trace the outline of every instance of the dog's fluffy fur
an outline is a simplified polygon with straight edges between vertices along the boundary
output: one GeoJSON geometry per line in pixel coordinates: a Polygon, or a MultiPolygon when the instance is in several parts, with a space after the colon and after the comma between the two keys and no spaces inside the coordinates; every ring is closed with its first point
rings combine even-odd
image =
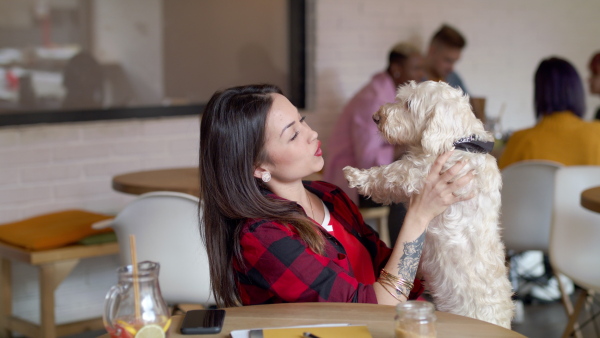
{"type": "MultiPolygon", "coordinates": [[[[431,291],[437,309],[486,321],[509,328],[514,309],[511,287],[507,274],[504,249],[499,230],[499,219],[501,176],[494,157],[488,154],[476,153],[455,150],[445,165],[443,171],[449,168],[462,159],[468,163],[461,171],[460,177],[473,169],[476,177],[456,194],[467,196],[475,192],[475,197],[466,201],[455,203],[429,224],[419,268],[424,277],[427,289],[431,291]]],[[[408,201],[411,195],[419,193],[434,161],[439,155],[452,149],[454,142],[461,138],[473,135],[480,141],[493,141],[493,137],[485,131],[481,122],[473,115],[467,95],[443,82],[428,81],[417,85],[413,81],[399,88],[395,103],[384,105],[374,116],[374,120],[378,120],[378,127],[387,142],[408,146],[408,151],[401,159],[391,164],[363,170],[349,167],[343,169],[351,187],[357,187],[360,194],[371,197],[375,202],[387,204],[408,201]]]]}

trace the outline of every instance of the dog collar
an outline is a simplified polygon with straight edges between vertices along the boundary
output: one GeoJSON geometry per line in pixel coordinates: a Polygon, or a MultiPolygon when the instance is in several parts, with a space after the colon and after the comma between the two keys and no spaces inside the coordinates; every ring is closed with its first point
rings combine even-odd
{"type": "Polygon", "coordinates": [[[494,141],[481,141],[476,139],[475,135],[470,135],[472,136],[465,137],[458,140],[453,143],[455,149],[462,150],[467,152],[484,153],[490,153],[494,146],[494,141]]]}

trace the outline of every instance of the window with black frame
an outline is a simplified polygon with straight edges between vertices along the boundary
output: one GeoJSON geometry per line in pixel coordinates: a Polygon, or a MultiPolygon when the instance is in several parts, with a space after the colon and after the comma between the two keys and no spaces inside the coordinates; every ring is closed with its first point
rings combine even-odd
{"type": "Polygon", "coordinates": [[[305,95],[305,1],[185,0],[171,1],[119,0],[0,0],[0,125],[111,119],[153,116],[197,114],[214,91],[231,86],[252,83],[273,83],[281,87],[297,106],[304,107],[305,95]]]}

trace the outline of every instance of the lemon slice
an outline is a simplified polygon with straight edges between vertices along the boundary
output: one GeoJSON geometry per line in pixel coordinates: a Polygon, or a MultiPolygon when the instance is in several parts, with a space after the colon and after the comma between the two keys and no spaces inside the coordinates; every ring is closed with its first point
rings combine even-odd
{"type": "Polygon", "coordinates": [[[131,324],[123,320],[117,320],[116,322],[118,326],[119,326],[133,336],[135,336],[135,335],[137,331],[135,327],[131,324]]]}
{"type": "Polygon", "coordinates": [[[135,336],[135,338],[165,338],[165,333],[162,328],[158,325],[154,324],[150,324],[144,326],[140,329],[139,330],[135,336]]]}
{"type": "Polygon", "coordinates": [[[171,324],[171,318],[169,318],[166,323],[164,327],[163,326],[163,331],[166,332],[167,332],[167,331],[169,328],[171,324]]]}

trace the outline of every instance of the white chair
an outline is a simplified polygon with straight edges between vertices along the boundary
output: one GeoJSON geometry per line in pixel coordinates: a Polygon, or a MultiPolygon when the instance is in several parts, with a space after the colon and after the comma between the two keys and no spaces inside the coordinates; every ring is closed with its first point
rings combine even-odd
{"type": "Polygon", "coordinates": [[[159,281],[163,297],[169,305],[188,304],[200,304],[204,306],[215,304],[210,288],[209,265],[205,247],[199,234],[199,201],[197,197],[186,194],[174,192],[153,192],[141,195],[123,208],[113,220],[98,223],[93,227],[112,227],[117,235],[123,265],[131,263],[130,255],[129,234],[135,235],[137,260],[141,261],[148,260],[160,263],[159,281]]]}
{"type": "Polygon", "coordinates": [[[501,223],[503,230],[503,240],[507,249],[519,252],[530,250],[540,250],[547,253],[549,246],[550,230],[553,200],[555,171],[563,165],[559,163],[550,161],[536,161],[521,161],[502,169],[503,186],[501,193],[501,223]]]}
{"type": "MultiPolygon", "coordinates": [[[[519,300],[529,293],[543,299],[556,299],[561,296],[557,286],[550,288],[546,285],[545,269],[543,255],[548,253],[553,202],[555,173],[563,165],[554,161],[536,160],[518,162],[507,167],[502,170],[503,187],[501,193],[501,214],[500,219],[503,230],[502,235],[507,251],[507,256],[511,263],[511,282],[519,300]]],[[[516,316],[516,322],[520,321],[516,316]]]]}
{"type": "Polygon", "coordinates": [[[600,214],[587,210],[580,205],[580,196],[582,191],[588,188],[600,185],[600,166],[567,166],[559,169],[556,174],[554,200],[554,207],[549,250],[551,264],[555,270],[569,277],[579,286],[583,288],[574,308],[570,309],[571,303],[569,297],[563,295],[563,299],[569,315],[569,321],[562,337],[568,337],[576,328],[577,320],[586,300],[591,293],[600,291],[600,214]]]}

